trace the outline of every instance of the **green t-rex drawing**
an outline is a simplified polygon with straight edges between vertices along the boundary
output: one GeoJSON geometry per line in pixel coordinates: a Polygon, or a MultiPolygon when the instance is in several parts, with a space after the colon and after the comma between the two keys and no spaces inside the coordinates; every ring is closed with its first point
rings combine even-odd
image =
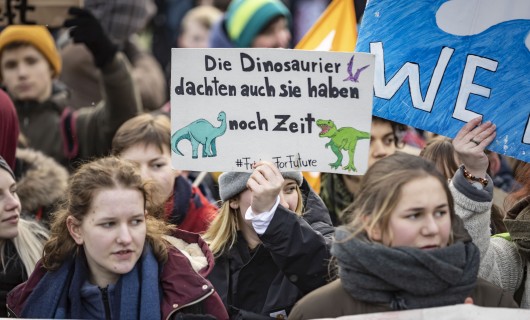
{"type": "Polygon", "coordinates": [[[198,159],[198,150],[200,143],[203,147],[202,157],[216,157],[217,153],[216,146],[216,138],[223,135],[225,132],[227,127],[226,122],[226,115],[224,111],[221,111],[218,115],[217,120],[221,122],[220,127],[215,127],[208,121],[204,119],[199,119],[176,131],[172,136],[171,140],[172,150],[179,155],[184,156],[184,154],[178,150],[178,144],[181,140],[186,139],[190,141],[192,146],[192,159],[198,159]]]}
{"type": "Polygon", "coordinates": [[[345,170],[357,172],[357,170],[354,164],[354,156],[356,145],[358,140],[370,138],[370,134],[350,127],[343,127],[337,130],[335,123],[331,120],[326,120],[318,119],[316,123],[322,130],[319,134],[319,137],[326,137],[332,139],[324,145],[326,148],[330,147],[333,152],[337,157],[337,161],[329,164],[331,168],[336,169],[342,165],[342,158],[343,160],[342,150],[347,150],[349,157],[348,165],[342,168],[345,170]]]}

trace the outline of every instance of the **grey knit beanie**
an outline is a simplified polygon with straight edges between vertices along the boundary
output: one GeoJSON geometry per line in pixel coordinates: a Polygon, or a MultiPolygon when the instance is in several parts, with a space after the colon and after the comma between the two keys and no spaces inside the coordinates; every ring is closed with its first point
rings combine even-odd
{"type": "Polygon", "coordinates": [[[13,172],[10,167],[4,159],[4,158],[0,156],[0,168],[5,170],[15,179],[14,173],[13,172]]]}
{"type": "MultiPolygon", "coordinates": [[[[245,190],[247,187],[247,182],[251,174],[252,173],[246,172],[225,172],[219,176],[218,182],[219,186],[219,191],[220,197],[222,201],[226,201],[234,197],[245,190]]],[[[283,179],[291,179],[295,181],[300,187],[303,180],[302,172],[282,172],[283,179]]]]}

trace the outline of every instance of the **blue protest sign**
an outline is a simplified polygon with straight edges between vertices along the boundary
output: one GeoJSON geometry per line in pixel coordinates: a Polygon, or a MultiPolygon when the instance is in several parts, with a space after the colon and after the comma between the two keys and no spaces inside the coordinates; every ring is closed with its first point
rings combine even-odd
{"type": "Polygon", "coordinates": [[[484,121],[490,120],[497,125],[497,137],[487,149],[529,162],[530,155],[530,0],[512,0],[508,1],[488,0],[475,1],[463,0],[413,0],[409,1],[371,0],[367,6],[362,23],[356,48],[356,52],[369,52],[376,55],[375,69],[373,114],[385,118],[450,137],[454,137],[464,123],[479,115],[483,115],[484,121]]]}

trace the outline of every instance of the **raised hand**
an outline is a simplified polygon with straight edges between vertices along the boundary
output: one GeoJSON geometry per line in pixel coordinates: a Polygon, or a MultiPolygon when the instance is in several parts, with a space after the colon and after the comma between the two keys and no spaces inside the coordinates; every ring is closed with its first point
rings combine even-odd
{"type": "Polygon", "coordinates": [[[274,205],[279,194],[284,180],[278,168],[272,163],[264,161],[256,163],[254,171],[251,175],[247,183],[247,187],[252,191],[251,207],[254,214],[259,214],[265,212],[270,211],[274,205]]]}
{"type": "Polygon", "coordinates": [[[64,27],[73,27],[70,31],[70,35],[75,43],[84,43],[93,55],[96,66],[100,68],[112,61],[118,49],[117,45],[112,42],[98,21],[89,10],[75,7],[71,7],[68,13],[74,17],[65,21],[64,23],[64,27]]]}
{"type": "Polygon", "coordinates": [[[496,135],[496,126],[489,121],[481,124],[482,117],[478,117],[473,119],[463,126],[453,141],[453,145],[460,161],[463,163],[469,173],[474,176],[482,178],[485,178],[489,162],[488,156],[484,153],[485,147],[489,145],[494,139],[496,135]]]}

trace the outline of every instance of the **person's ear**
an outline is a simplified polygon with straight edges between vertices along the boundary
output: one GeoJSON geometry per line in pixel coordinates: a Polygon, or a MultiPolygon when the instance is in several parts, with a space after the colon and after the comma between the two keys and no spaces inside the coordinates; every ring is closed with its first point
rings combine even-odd
{"type": "Polygon", "coordinates": [[[76,244],[81,245],[84,243],[82,234],[81,229],[81,224],[79,220],[72,216],[69,216],[66,221],[67,227],[70,234],[73,239],[76,243],[76,244]]]}
{"type": "Polygon", "coordinates": [[[364,216],[363,221],[365,226],[367,226],[366,228],[366,232],[368,236],[372,241],[376,241],[381,242],[382,240],[382,234],[380,226],[376,224],[376,225],[370,228],[370,222],[371,218],[367,216],[364,216]]]}
{"type": "Polygon", "coordinates": [[[230,209],[231,208],[235,210],[239,209],[239,200],[237,199],[230,199],[229,202],[230,209]]]}

